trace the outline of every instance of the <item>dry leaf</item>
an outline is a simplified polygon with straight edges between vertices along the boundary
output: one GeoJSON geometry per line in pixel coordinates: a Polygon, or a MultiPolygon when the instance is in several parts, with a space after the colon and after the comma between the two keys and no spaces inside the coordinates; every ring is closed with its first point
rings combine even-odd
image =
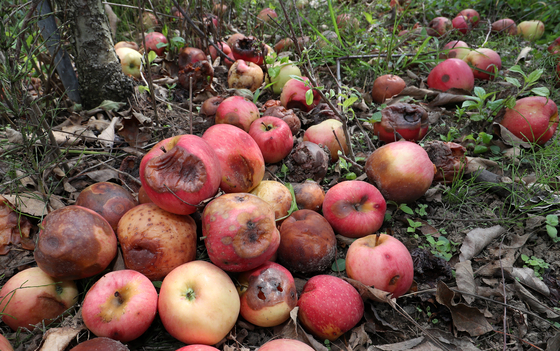
{"type": "Polygon", "coordinates": [[[30,234],[32,225],[28,219],[14,211],[14,207],[7,199],[0,197],[0,255],[6,255],[10,250],[10,245],[17,245],[21,244],[24,249],[33,250],[35,246],[34,241],[30,238],[30,234]]]}
{"type": "Polygon", "coordinates": [[[533,295],[520,283],[516,280],[513,280],[514,284],[514,289],[518,294],[518,296],[530,306],[531,310],[543,315],[550,319],[555,319],[560,318],[560,315],[555,312],[549,307],[541,302],[533,295]]]}
{"type": "Polygon", "coordinates": [[[459,256],[459,260],[462,261],[470,260],[477,255],[493,240],[498,237],[505,232],[505,228],[501,226],[497,225],[489,228],[477,228],[469,232],[466,236],[460,249],[461,254],[459,256]]]}
{"type": "Polygon", "coordinates": [[[555,351],[560,350],[560,332],[557,332],[556,334],[547,341],[547,347],[545,351],[555,351]]]}
{"type": "Polygon", "coordinates": [[[110,124],[108,125],[98,137],[98,140],[103,147],[107,149],[108,148],[112,148],[113,144],[114,144],[115,132],[115,125],[120,122],[121,119],[118,117],[113,117],[110,124]]]}
{"type": "Polygon", "coordinates": [[[530,288],[546,296],[550,296],[550,290],[542,280],[535,276],[534,270],[528,267],[518,268],[514,267],[511,272],[511,276],[518,279],[520,283],[524,284],[530,288]]]}
{"type": "Polygon", "coordinates": [[[110,169],[102,169],[104,170],[99,170],[86,173],[87,176],[91,179],[97,182],[105,182],[111,179],[118,179],[118,172],[115,171],[110,169]]]}
{"type": "Polygon", "coordinates": [[[360,326],[353,328],[348,343],[350,345],[351,349],[354,349],[359,346],[366,345],[371,343],[371,338],[370,340],[369,336],[365,330],[365,324],[361,324],[360,326]]]}
{"type": "Polygon", "coordinates": [[[343,277],[343,279],[349,283],[355,288],[357,289],[363,299],[371,300],[376,302],[389,303],[391,302],[391,293],[386,292],[381,290],[370,287],[364,284],[359,281],[352,279],[343,277]]]}
{"type": "Polygon", "coordinates": [[[85,327],[71,328],[73,327],[63,327],[61,328],[52,328],[46,331],[43,337],[43,344],[39,350],[40,351],[64,351],[69,344],[85,327]]]}
{"type": "Polygon", "coordinates": [[[475,300],[474,294],[476,294],[477,287],[474,280],[474,276],[472,267],[470,259],[462,262],[458,262],[455,266],[456,274],[457,289],[474,295],[463,294],[462,296],[469,305],[475,300]]]}
{"type": "Polygon", "coordinates": [[[513,134],[505,127],[498,123],[494,122],[492,126],[494,133],[497,134],[506,145],[511,146],[519,147],[520,146],[526,148],[531,148],[532,144],[519,138],[513,134]]]}
{"type": "MultiPolygon", "coordinates": [[[[425,341],[425,336],[416,338],[397,343],[380,345],[371,346],[366,350],[371,351],[404,351],[409,350],[425,341]]],[[[437,350],[442,350],[438,348],[437,350]]]]}
{"type": "Polygon", "coordinates": [[[523,48],[517,57],[515,61],[514,65],[517,65],[520,60],[525,59],[526,59],[529,53],[532,49],[531,47],[527,47],[523,48]]]}
{"type": "Polygon", "coordinates": [[[478,157],[467,157],[467,167],[464,174],[468,174],[476,172],[480,170],[481,169],[494,169],[499,168],[499,166],[497,162],[490,160],[478,157]]]}

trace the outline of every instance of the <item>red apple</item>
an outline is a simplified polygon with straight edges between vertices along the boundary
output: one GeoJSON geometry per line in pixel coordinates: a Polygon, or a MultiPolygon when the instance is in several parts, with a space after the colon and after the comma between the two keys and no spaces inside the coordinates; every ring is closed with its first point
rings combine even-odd
{"type": "Polygon", "coordinates": [[[221,269],[209,262],[196,260],[186,263],[176,268],[167,275],[161,285],[158,303],[158,311],[162,322],[166,330],[175,338],[187,344],[199,344],[214,345],[224,338],[234,326],[240,312],[240,302],[239,295],[234,284],[229,276],[221,269]]]}
{"type": "Polygon", "coordinates": [[[253,102],[241,96],[231,96],[221,102],[216,111],[215,124],[231,124],[247,132],[249,131],[251,123],[258,118],[260,115],[258,108],[253,102]]]}
{"type": "Polygon", "coordinates": [[[306,86],[306,82],[310,80],[306,77],[300,77],[303,81],[293,78],[289,79],[285,84],[282,90],[280,97],[281,102],[284,107],[288,109],[297,108],[301,109],[303,111],[308,112],[312,109],[317,106],[320,100],[320,94],[313,89],[313,100],[311,104],[308,104],[306,100],[306,93],[311,87],[308,82],[306,86]]]}
{"type": "Polygon", "coordinates": [[[460,11],[457,16],[462,16],[466,17],[469,22],[471,23],[472,27],[476,27],[478,24],[480,20],[480,16],[478,12],[476,10],[472,9],[465,9],[461,11],[460,11]]]}
{"type": "Polygon", "coordinates": [[[506,19],[501,19],[496,21],[491,24],[491,28],[492,32],[505,33],[509,35],[513,35],[513,36],[517,35],[517,27],[516,23],[512,20],[508,18],[504,18],[506,19]]]}
{"type": "Polygon", "coordinates": [[[457,58],[451,58],[445,60],[432,69],[429,74],[427,80],[427,85],[432,89],[444,91],[454,88],[470,91],[474,89],[474,77],[471,67],[464,61],[457,58]]]}
{"type": "Polygon", "coordinates": [[[262,154],[258,145],[252,137],[246,132],[241,129],[229,124],[216,124],[207,129],[202,137],[214,150],[220,163],[222,178],[220,184],[220,188],[227,193],[248,192],[255,188],[264,177],[265,167],[265,163],[262,154]]]}
{"type": "MultiPolygon", "coordinates": [[[[231,54],[231,49],[229,45],[225,42],[221,41],[216,43],[216,44],[220,49],[223,52],[227,55],[231,54]]],[[[210,45],[208,48],[208,51],[210,54],[213,62],[217,57],[220,56],[214,46],[210,45]]],[[[226,59],[222,57],[221,62],[227,61],[226,60],[226,59]]],[[[233,59],[233,54],[232,57],[233,59]]]]}
{"type": "Polygon", "coordinates": [[[409,203],[414,201],[424,195],[431,185],[436,169],[425,150],[417,144],[409,141],[399,141],[387,144],[375,150],[368,158],[365,167],[368,179],[376,185],[386,201],[394,201],[398,203],[409,203]]]}
{"type": "Polygon", "coordinates": [[[2,321],[14,331],[21,327],[31,330],[35,329],[34,325],[43,322],[47,325],[51,323],[77,302],[78,290],[75,283],[70,280],[64,280],[51,277],[38,267],[32,267],[19,272],[13,276],[5,283],[0,291],[0,311],[2,311],[2,321]]]}
{"type": "Polygon", "coordinates": [[[416,141],[420,140],[427,134],[429,126],[428,113],[419,105],[415,105],[404,103],[397,103],[386,107],[381,111],[382,117],[380,122],[375,122],[373,126],[373,133],[378,136],[381,141],[388,143],[396,141],[402,138],[409,141],[416,141]]]}
{"type": "Polygon", "coordinates": [[[264,78],[264,74],[261,68],[255,63],[238,59],[233,64],[229,69],[228,74],[228,87],[231,89],[247,89],[254,92],[261,87],[264,78]]]}
{"type": "Polygon", "coordinates": [[[542,145],[552,138],[558,126],[559,119],[557,106],[554,101],[548,98],[539,96],[532,96],[517,100],[516,104],[514,109],[506,108],[506,112],[500,124],[517,137],[526,141],[533,142],[542,145]]]}
{"type": "Polygon", "coordinates": [[[467,17],[461,15],[457,15],[452,21],[453,28],[456,29],[463,34],[465,34],[470,31],[471,27],[467,17]]]}
{"type": "Polygon", "coordinates": [[[406,83],[401,77],[390,74],[382,75],[375,79],[371,93],[373,101],[379,104],[383,103],[387,99],[389,99],[398,94],[406,87],[406,83]]]}
{"type": "Polygon", "coordinates": [[[150,326],[156,315],[158,295],[153,283],[143,274],[133,270],[120,270],[107,273],[96,282],[87,292],[82,305],[82,314],[84,323],[88,329],[96,335],[102,337],[108,337],[123,342],[127,342],[135,339],[142,335],[150,326]]]}
{"type": "Polygon", "coordinates": [[[414,268],[411,256],[407,248],[396,238],[386,234],[375,235],[375,234],[360,238],[353,242],[348,249],[346,256],[346,271],[349,278],[357,280],[368,286],[372,286],[378,289],[391,293],[393,298],[397,298],[407,292],[410,288],[412,284],[414,275],[414,268]]]}
{"type": "Polygon", "coordinates": [[[197,239],[197,227],[195,221],[188,215],[179,215],[171,213],[162,209],[154,203],[146,203],[135,207],[127,212],[120,220],[117,232],[126,268],[140,272],[153,281],[162,280],[171,270],[180,265],[196,259],[197,239]]]}
{"type": "Polygon", "coordinates": [[[290,317],[290,312],[297,304],[297,292],[293,276],[288,270],[279,264],[269,261],[258,267],[243,273],[238,277],[239,291],[241,304],[240,309],[241,316],[249,322],[260,327],[271,327],[276,326],[286,321],[290,317]]]}
{"type": "Polygon", "coordinates": [[[337,339],[346,332],[353,328],[362,318],[364,311],[364,304],[360,295],[354,287],[342,279],[331,275],[317,275],[309,279],[305,285],[302,293],[298,302],[298,318],[303,326],[312,334],[322,340],[326,339],[333,341],[337,339]]]}
{"type": "Polygon", "coordinates": [[[96,338],[90,339],[79,344],[71,349],[70,351],[102,351],[100,350],[107,351],[129,351],[129,348],[119,341],[110,338],[104,337],[98,337],[96,338]]]}
{"type": "Polygon", "coordinates": [[[464,59],[468,64],[472,66],[474,78],[486,80],[490,80],[494,79],[498,72],[501,68],[501,58],[494,50],[486,48],[483,48],[470,51],[466,58],[464,59]]]}
{"type": "Polygon", "coordinates": [[[13,348],[8,340],[4,335],[0,334],[0,350],[5,351],[13,351],[13,348]]]}
{"type": "Polygon", "coordinates": [[[276,227],[274,211],[268,203],[255,195],[244,193],[234,193],[223,195],[211,201],[205,208],[202,215],[202,231],[209,258],[216,265],[225,271],[236,272],[243,272],[257,267],[271,258],[275,253],[280,243],[280,234],[276,227]]]}
{"type": "Polygon", "coordinates": [[[157,32],[151,32],[147,34],[146,33],[145,38],[146,47],[147,51],[154,51],[158,56],[162,56],[165,52],[167,48],[167,44],[168,42],[166,36],[161,33],[157,32]],[[160,44],[159,46],[158,48],[158,44],[160,44]]]}
{"type": "Polygon", "coordinates": [[[449,18],[445,17],[435,17],[428,25],[428,27],[436,31],[435,36],[441,36],[443,35],[453,28],[453,26],[452,22],[449,18]]]}
{"type": "Polygon", "coordinates": [[[299,209],[305,209],[312,210],[317,212],[321,210],[325,195],[323,188],[315,181],[308,179],[307,178],[304,182],[291,184],[293,187],[297,205],[299,209]]]}
{"type": "Polygon", "coordinates": [[[252,36],[239,38],[234,41],[231,47],[233,55],[236,60],[243,60],[248,62],[252,62],[259,66],[263,65],[266,54],[265,52],[266,50],[261,42],[256,38],[252,36]]]}
{"type": "Polygon", "coordinates": [[[292,196],[290,190],[283,184],[277,181],[267,180],[262,180],[256,188],[251,191],[252,194],[266,201],[272,208],[275,214],[275,218],[278,222],[279,219],[287,216],[292,203],[292,196]]]}
{"type": "Polygon", "coordinates": [[[49,275],[56,279],[63,280],[75,280],[90,277],[100,273],[107,268],[116,255],[117,251],[117,238],[109,223],[99,214],[85,207],[70,205],[49,213],[42,222],[34,255],[35,260],[40,268],[49,275]]]}
{"type": "Polygon", "coordinates": [[[308,345],[298,340],[292,339],[274,339],[267,342],[261,346],[258,350],[261,351],[288,351],[286,350],[293,351],[314,351],[314,349],[308,345]]]}
{"type": "Polygon", "coordinates": [[[276,11],[270,8],[265,8],[261,10],[257,16],[258,19],[262,21],[267,22],[271,21],[271,19],[274,19],[278,17],[276,11]]]}
{"type": "Polygon", "coordinates": [[[325,146],[329,149],[332,162],[336,162],[339,158],[338,151],[341,151],[341,145],[344,154],[348,153],[348,144],[344,132],[342,122],[334,119],[328,119],[318,124],[310,127],[304,133],[303,141],[309,141],[316,144],[325,146]]]}
{"type": "Polygon", "coordinates": [[[158,142],[143,158],[140,165],[140,179],[145,190],[150,199],[157,205],[168,212],[184,215],[196,212],[199,203],[215,195],[219,187],[222,174],[219,160],[211,145],[201,138],[194,135],[180,135],[158,142]]]}
{"type": "Polygon", "coordinates": [[[533,41],[540,39],[543,36],[545,29],[544,23],[538,20],[532,20],[528,21],[523,21],[517,25],[517,33],[522,35],[526,40],[533,41]]]}
{"type": "Polygon", "coordinates": [[[207,59],[206,54],[200,49],[192,47],[184,47],[179,51],[178,58],[178,63],[179,69],[183,69],[189,65],[192,65],[200,61],[203,61],[207,59]]]}
{"type": "Polygon", "coordinates": [[[241,33],[234,33],[229,37],[227,41],[227,45],[231,48],[232,48],[235,42],[239,39],[245,38],[245,35],[241,33]]]}
{"type": "Polygon", "coordinates": [[[201,344],[195,344],[191,345],[185,346],[176,350],[177,351],[220,351],[220,350],[212,346],[201,344]]]}
{"type": "Polygon", "coordinates": [[[455,58],[461,59],[463,60],[470,52],[468,44],[463,41],[454,40],[447,43],[443,48],[444,52],[440,54],[440,59],[455,58]]]}
{"type": "Polygon", "coordinates": [[[323,204],[323,215],[336,232],[346,237],[357,238],[375,233],[380,228],[383,223],[386,209],[386,204],[385,200],[377,188],[371,184],[363,181],[354,180],[350,181],[344,181],[333,186],[327,192],[323,204]]]}
{"type": "Polygon", "coordinates": [[[560,37],[559,37],[553,41],[549,46],[547,49],[551,54],[555,55],[560,53],[560,37]]]}
{"type": "Polygon", "coordinates": [[[139,49],[139,47],[137,43],[132,41],[120,41],[115,44],[114,47],[115,50],[119,48],[124,47],[130,48],[138,51],[139,49]]]}
{"type": "Polygon", "coordinates": [[[292,133],[288,124],[279,118],[271,116],[264,116],[253,121],[249,130],[249,134],[255,141],[261,150],[265,163],[276,163],[284,159],[291,151],[294,143],[292,133]]]}

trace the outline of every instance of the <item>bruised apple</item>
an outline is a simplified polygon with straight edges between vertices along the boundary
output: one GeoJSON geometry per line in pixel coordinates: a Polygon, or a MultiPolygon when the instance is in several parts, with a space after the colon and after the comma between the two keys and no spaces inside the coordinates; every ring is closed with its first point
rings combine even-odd
{"type": "Polygon", "coordinates": [[[427,80],[427,84],[431,89],[435,89],[443,91],[446,91],[452,88],[462,89],[468,91],[474,90],[474,75],[469,65],[463,60],[456,58],[449,58],[440,63],[430,71],[427,80]]]}
{"type": "Polygon", "coordinates": [[[262,85],[264,77],[263,70],[255,63],[238,59],[233,63],[228,72],[228,87],[231,89],[247,89],[254,92],[262,85]]]}
{"type": "Polygon", "coordinates": [[[102,351],[100,350],[107,351],[129,351],[129,348],[119,341],[106,337],[99,337],[90,339],[79,344],[71,349],[70,351],[102,351]]]}
{"type": "Polygon", "coordinates": [[[490,80],[495,78],[502,65],[500,55],[493,50],[486,48],[480,48],[482,49],[471,50],[464,60],[466,62],[472,67],[474,78],[486,80],[490,80]]]}
{"type": "Polygon", "coordinates": [[[251,194],[255,195],[264,200],[271,206],[274,211],[276,220],[285,217],[287,215],[292,203],[292,197],[291,193],[287,187],[278,181],[266,180],[262,180],[256,188],[251,191],[251,194]]]}
{"type": "Polygon", "coordinates": [[[290,312],[297,304],[297,292],[293,276],[287,269],[277,263],[268,261],[262,265],[249,271],[243,273],[237,278],[241,304],[240,309],[241,316],[249,322],[260,327],[271,327],[279,325],[289,318],[290,312]]]}
{"type": "Polygon", "coordinates": [[[297,108],[301,109],[303,111],[308,112],[312,109],[317,106],[320,100],[320,96],[317,91],[313,90],[313,99],[311,104],[308,104],[306,98],[306,94],[308,90],[312,89],[308,82],[310,80],[306,77],[301,77],[297,79],[293,78],[289,79],[284,85],[280,96],[280,100],[283,106],[288,109],[297,108]]]}
{"type": "Polygon", "coordinates": [[[292,185],[293,187],[297,205],[299,209],[305,209],[312,210],[317,212],[321,210],[325,195],[323,188],[315,181],[308,179],[300,183],[293,183],[292,185]]]}
{"type": "Polygon", "coordinates": [[[320,145],[324,145],[329,149],[332,162],[336,162],[339,157],[337,152],[342,150],[343,154],[347,154],[349,149],[343,128],[343,123],[335,119],[328,119],[318,124],[310,127],[304,133],[303,141],[308,141],[320,145]]]}
{"type": "Polygon", "coordinates": [[[380,122],[375,122],[373,126],[373,132],[383,142],[388,143],[403,139],[410,141],[416,141],[420,140],[427,134],[429,126],[428,114],[425,109],[418,105],[403,103],[396,103],[382,109],[381,113],[382,117],[380,122]]]}
{"type": "Polygon", "coordinates": [[[440,58],[446,59],[449,58],[453,58],[464,59],[470,52],[468,44],[463,41],[458,40],[454,40],[449,42],[443,47],[444,53],[440,53],[440,58]]]}
{"type": "Polygon", "coordinates": [[[445,17],[437,17],[433,19],[432,19],[428,25],[428,27],[434,30],[435,32],[435,36],[441,36],[445,34],[450,30],[454,27],[453,26],[452,22],[449,18],[445,17]]]}
{"type": "Polygon", "coordinates": [[[383,75],[377,78],[374,82],[371,94],[373,101],[379,104],[383,103],[387,99],[399,94],[406,86],[405,81],[401,77],[394,75],[389,74],[387,75],[383,75]]]}
{"type": "Polygon", "coordinates": [[[275,253],[280,243],[280,235],[276,227],[274,211],[268,203],[255,195],[244,193],[232,193],[223,195],[211,201],[205,208],[202,215],[202,231],[209,258],[217,266],[226,271],[235,272],[243,272],[257,267],[271,258],[275,253]]]}

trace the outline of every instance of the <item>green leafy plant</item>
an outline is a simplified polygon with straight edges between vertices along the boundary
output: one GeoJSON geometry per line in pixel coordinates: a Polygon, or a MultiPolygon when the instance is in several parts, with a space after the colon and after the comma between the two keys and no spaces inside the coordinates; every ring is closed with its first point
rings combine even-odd
{"type": "Polygon", "coordinates": [[[547,215],[546,218],[546,229],[548,234],[552,240],[556,243],[560,241],[560,239],[557,234],[558,234],[557,227],[559,223],[558,216],[556,215],[547,215]]]}
{"type": "Polygon", "coordinates": [[[479,132],[481,133],[477,133],[476,137],[472,134],[468,135],[462,140],[465,141],[470,140],[474,142],[467,145],[468,146],[473,147],[473,153],[476,155],[484,153],[490,151],[494,154],[499,154],[500,150],[499,146],[495,145],[491,145],[491,140],[492,142],[493,137],[492,135],[484,132],[479,132]]]}
{"type": "Polygon", "coordinates": [[[535,273],[535,274],[538,278],[542,279],[542,274],[544,274],[544,270],[549,268],[549,264],[542,259],[537,257],[533,256],[530,257],[522,253],[521,258],[524,263],[524,267],[528,267],[533,269],[535,273]]]}
{"type": "MultiPolygon", "coordinates": [[[[503,99],[495,100],[497,92],[492,92],[488,93],[481,87],[474,87],[474,96],[465,96],[468,100],[463,102],[461,107],[467,111],[474,111],[474,113],[470,114],[470,119],[473,121],[481,121],[485,120],[490,121],[497,112],[502,105],[503,99]]],[[[462,110],[461,116],[464,112],[462,110]]]]}
{"type": "Polygon", "coordinates": [[[417,221],[415,221],[409,218],[407,218],[407,219],[409,226],[407,229],[407,232],[412,233],[416,231],[416,229],[422,226],[422,223],[417,221]]]}
{"type": "Polygon", "coordinates": [[[457,246],[460,244],[449,240],[445,236],[440,236],[436,239],[430,235],[426,235],[426,239],[432,248],[431,251],[435,256],[445,259],[447,261],[449,261],[453,255],[457,250],[457,246]]]}

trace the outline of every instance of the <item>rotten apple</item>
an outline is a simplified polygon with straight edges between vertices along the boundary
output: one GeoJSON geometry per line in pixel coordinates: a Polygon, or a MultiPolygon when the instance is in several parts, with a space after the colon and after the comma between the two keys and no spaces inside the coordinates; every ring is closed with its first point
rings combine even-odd
{"type": "Polygon", "coordinates": [[[255,63],[241,59],[237,59],[231,66],[229,69],[227,82],[230,89],[247,89],[254,92],[263,84],[264,74],[261,68],[255,63]]]}
{"type": "Polygon", "coordinates": [[[405,81],[401,77],[390,74],[382,75],[375,79],[371,93],[373,101],[380,104],[393,97],[399,94],[406,86],[405,81]]]}
{"type": "Polygon", "coordinates": [[[382,117],[380,122],[375,122],[373,126],[374,134],[378,136],[381,141],[388,143],[403,139],[410,141],[419,141],[427,134],[429,125],[428,114],[422,106],[403,103],[399,103],[386,107],[381,112],[382,117]]]}
{"type": "Polygon", "coordinates": [[[315,181],[308,179],[307,178],[304,182],[292,184],[296,200],[297,205],[300,210],[305,209],[312,210],[318,212],[321,210],[325,195],[323,188],[315,181]]]}
{"type": "Polygon", "coordinates": [[[100,350],[107,351],[129,351],[128,347],[119,341],[106,337],[95,337],[97,338],[90,339],[79,344],[71,349],[70,351],[102,351],[100,350]]]}
{"type": "Polygon", "coordinates": [[[453,28],[453,24],[451,20],[449,18],[440,16],[440,17],[433,18],[427,26],[435,31],[435,36],[441,36],[445,34],[450,30],[453,28]]]}
{"type": "Polygon", "coordinates": [[[243,60],[248,62],[252,62],[259,66],[260,66],[264,63],[264,59],[267,53],[265,47],[256,38],[252,36],[237,38],[231,47],[233,55],[236,60],[243,60]]]}
{"type": "Polygon", "coordinates": [[[280,100],[283,106],[288,109],[297,108],[303,111],[308,112],[316,106],[317,106],[320,100],[320,96],[317,91],[313,90],[313,99],[310,105],[306,100],[306,94],[308,90],[312,89],[309,83],[309,79],[306,77],[299,77],[298,79],[294,78],[289,79],[285,84],[280,95],[280,100]]]}

